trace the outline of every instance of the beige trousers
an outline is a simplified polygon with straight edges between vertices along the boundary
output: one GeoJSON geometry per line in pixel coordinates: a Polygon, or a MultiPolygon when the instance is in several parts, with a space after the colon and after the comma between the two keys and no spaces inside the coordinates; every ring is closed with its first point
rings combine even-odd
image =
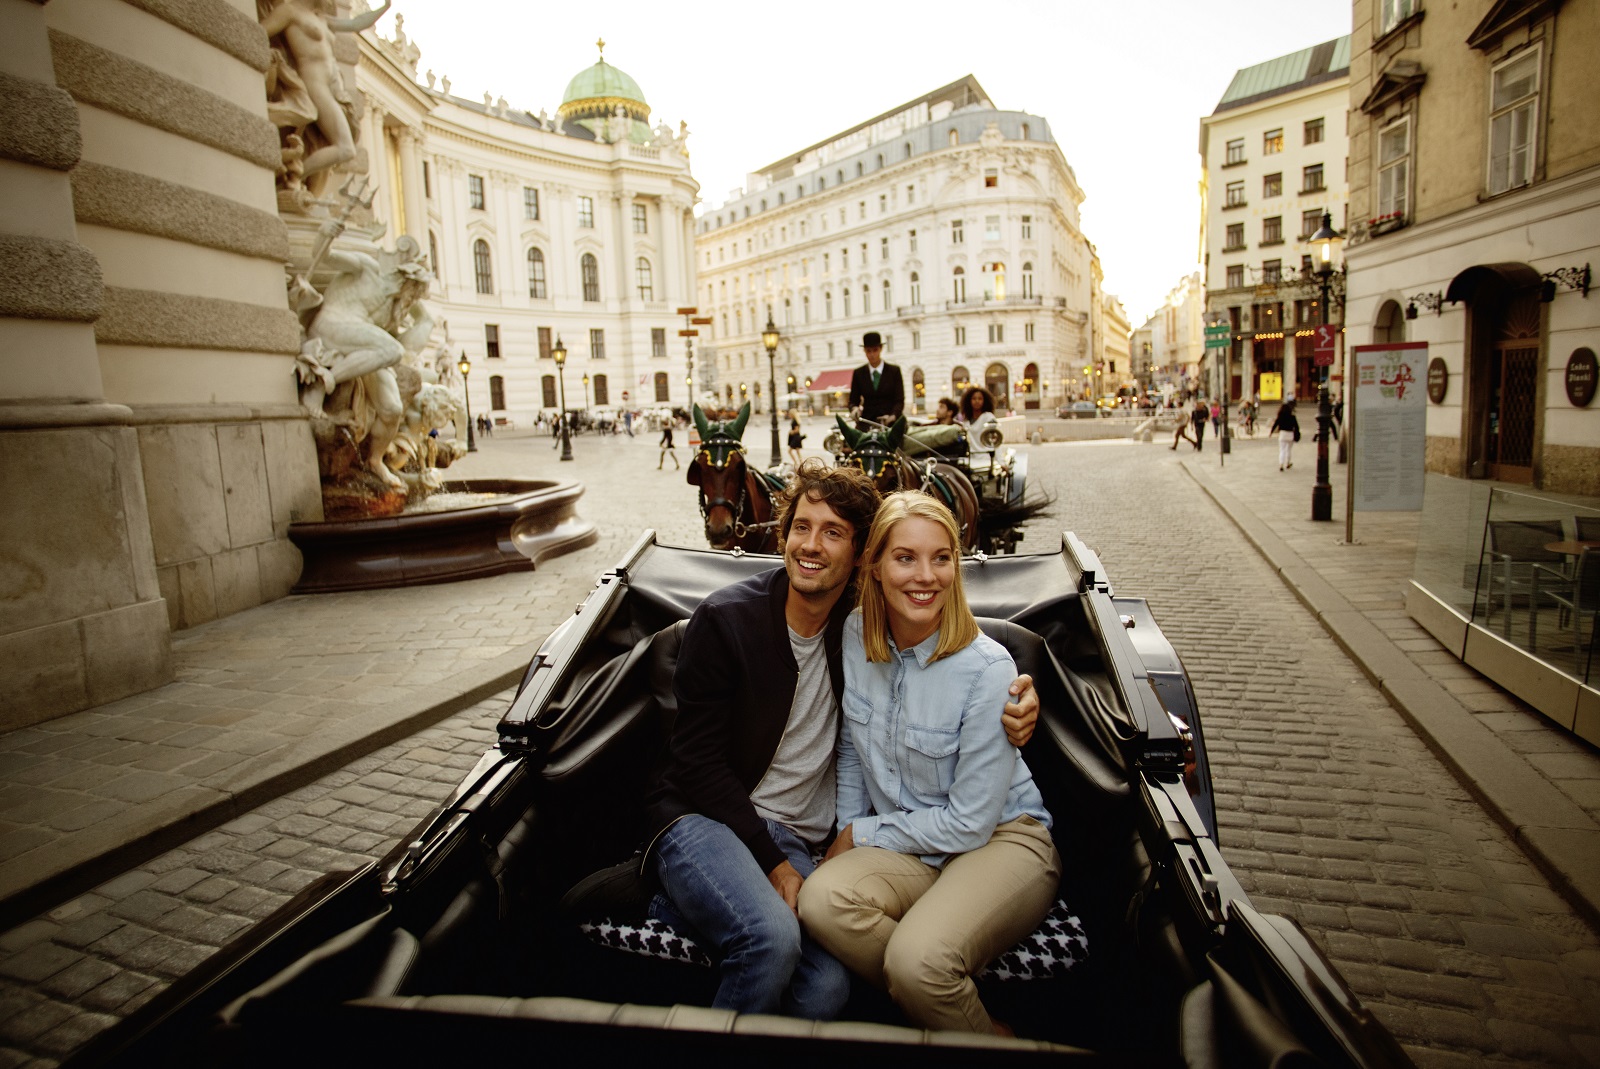
{"type": "Polygon", "coordinates": [[[913,856],[873,847],[856,847],[824,863],[803,883],[799,898],[800,919],[810,935],[851,970],[886,991],[911,1020],[923,1028],[991,1033],[994,1027],[971,977],[1033,930],[1047,913],[1057,893],[1062,863],[1046,828],[1029,816],[999,826],[987,845],[951,859],[939,870],[913,856]]]}

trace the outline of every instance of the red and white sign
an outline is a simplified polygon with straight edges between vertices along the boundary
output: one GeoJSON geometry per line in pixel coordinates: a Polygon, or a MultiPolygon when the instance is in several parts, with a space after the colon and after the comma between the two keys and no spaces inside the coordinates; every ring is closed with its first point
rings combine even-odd
{"type": "Polygon", "coordinates": [[[1339,331],[1338,325],[1323,325],[1315,328],[1314,334],[1313,357],[1313,364],[1318,367],[1331,366],[1335,363],[1336,342],[1339,331]]]}

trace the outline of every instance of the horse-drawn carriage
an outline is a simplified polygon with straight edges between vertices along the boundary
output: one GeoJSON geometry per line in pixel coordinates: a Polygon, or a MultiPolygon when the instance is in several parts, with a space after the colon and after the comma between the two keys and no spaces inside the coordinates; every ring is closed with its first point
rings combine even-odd
{"type": "Polygon", "coordinates": [[[327,876],[79,1054],[71,1065],[249,1066],[626,1063],[789,1066],[978,1065],[1098,1065],[1260,1069],[1275,1066],[1399,1069],[1412,1063],[1292,920],[1257,911],[1220,853],[1204,736],[1189,679],[1142,598],[1115,595],[1096,557],[1068,533],[1057,552],[967,559],[963,584],[981,625],[1036,680],[1040,726],[1023,753],[1051,812],[1064,869],[1055,910],[1030,938],[996,959],[979,979],[985,1002],[1024,1039],[913,1030],[870,984],[854,988],[842,1019],[831,1023],[711,1009],[716,973],[690,933],[663,930],[630,898],[593,881],[642,842],[644,793],[677,711],[672,680],[685,619],[709,592],[777,565],[775,558],[659,545],[648,531],[542,645],[498,728],[498,739],[443,803],[380,862],[327,876]]]}
{"type": "MultiPolygon", "coordinates": [[[[1041,493],[1027,494],[1027,456],[1005,445],[1000,427],[992,421],[971,430],[962,426],[910,427],[903,416],[890,426],[868,423],[853,426],[840,417],[823,443],[839,466],[858,465],[884,493],[917,488],[935,496],[951,509],[963,534],[963,550],[991,554],[1013,553],[1023,537],[1021,523],[1046,509],[1050,500],[1041,493]]],[[[688,469],[687,481],[699,488],[699,505],[711,547],[763,553],[779,552],[775,498],[786,486],[782,475],[750,466],[741,438],[751,413],[748,403],[732,418],[711,419],[696,405],[693,415],[701,444],[688,469]]]]}

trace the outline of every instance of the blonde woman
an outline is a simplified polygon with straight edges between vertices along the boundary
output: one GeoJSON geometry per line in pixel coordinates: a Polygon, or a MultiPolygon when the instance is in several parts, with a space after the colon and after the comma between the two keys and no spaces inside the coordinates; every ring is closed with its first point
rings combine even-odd
{"type": "Polygon", "coordinates": [[[1062,866],[1049,832],[1051,821],[1029,771],[993,714],[1004,702],[1016,668],[1006,649],[981,633],[963,594],[956,522],[942,503],[918,491],[888,495],[869,532],[859,577],[859,608],[845,621],[843,719],[837,758],[837,837],[821,867],[800,888],[800,920],[813,938],[854,972],[887,991],[908,1018],[924,1028],[1008,1034],[984,1009],[971,976],[1039,925],[1055,896],[1062,866]]]}

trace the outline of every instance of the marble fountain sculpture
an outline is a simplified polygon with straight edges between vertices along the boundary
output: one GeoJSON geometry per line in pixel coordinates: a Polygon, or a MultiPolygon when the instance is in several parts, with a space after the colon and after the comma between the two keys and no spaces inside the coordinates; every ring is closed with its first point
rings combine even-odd
{"type": "Polygon", "coordinates": [[[335,17],[327,0],[260,0],[261,22],[273,50],[267,81],[269,114],[279,130],[282,155],[277,205],[289,231],[288,300],[301,321],[303,345],[295,368],[316,443],[326,522],[292,524],[288,535],[305,557],[298,593],[447,581],[533,568],[539,560],[593,543],[598,533],[574,511],[584,487],[573,481],[507,480],[447,480],[442,473],[465,454],[464,384],[454,378],[447,329],[426,302],[433,273],[416,239],[406,234],[383,246],[384,225],[373,218],[361,142],[360,110],[335,59],[334,36],[371,27],[390,5],[349,18],[335,17]]]}

